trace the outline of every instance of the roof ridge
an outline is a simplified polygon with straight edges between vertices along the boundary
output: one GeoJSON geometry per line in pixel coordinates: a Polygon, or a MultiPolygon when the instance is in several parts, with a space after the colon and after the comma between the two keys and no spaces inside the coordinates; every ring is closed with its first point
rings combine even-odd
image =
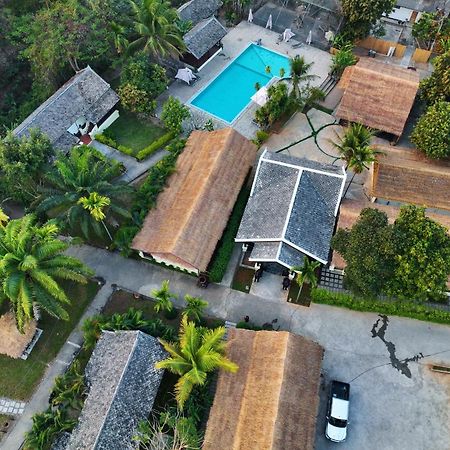
{"type": "MultiPolygon", "coordinates": [[[[129,365],[131,359],[134,354],[138,341],[142,333],[142,332],[138,330],[136,331],[132,331],[136,336],[131,350],[128,356],[126,363],[123,367],[122,371],[113,394],[110,400],[108,408],[103,418],[101,426],[98,431],[93,447],[95,449],[104,427],[108,416],[112,406],[113,402],[117,395],[118,390],[122,382],[125,373],[129,365]]],[[[126,331],[119,331],[118,334],[124,333],[128,334],[131,330],[126,331]]],[[[117,331],[110,333],[114,334],[118,332],[117,331]]]]}

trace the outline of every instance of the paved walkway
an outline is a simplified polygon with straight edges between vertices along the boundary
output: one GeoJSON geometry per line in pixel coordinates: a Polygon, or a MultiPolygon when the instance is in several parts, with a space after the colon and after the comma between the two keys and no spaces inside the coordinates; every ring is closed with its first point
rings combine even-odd
{"type": "MultiPolygon", "coordinates": [[[[281,302],[275,298],[263,298],[232,290],[225,286],[212,284],[206,290],[196,287],[196,278],[142,261],[124,258],[118,254],[86,246],[78,246],[70,248],[68,253],[78,258],[96,270],[96,275],[102,277],[107,281],[84,316],[95,314],[106,301],[111,291],[111,283],[148,295],[151,290],[160,286],[163,280],[170,279],[170,289],[179,296],[175,303],[180,306],[185,293],[202,297],[210,303],[206,313],[233,322],[238,322],[247,314],[256,325],[277,319],[281,329],[303,335],[320,343],[325,349],[323,372],[326,382],[334,378],[352,382],[352,409],[358,412],[352,415],[352,432],[345,449],[358,450],[413,448],[419,450],[429,449],[429,436],[433,436],[433,449],[446,449],[450,439],[448,402],[450,397],[446,383],[429,372],[428,364],[450,365],[450,327],[396,317],[388,318],[383,330],[383,342],[380,330],[374,334],[380,319],[377,314],[357,312],[325,305],[312,305],[308,308],[281,302]],[[406,376],[393,363],[401,359],[407,367],[406,376]],[[389,353],[385,342],[391,343],[389,353]],[[407,404],[408,414],[404,413],[407,404]]],[[[69,361],[75,349],[66,343],[16,425],[1,448],[15,450],[19,448],[25,431],[30,428],[32,414],[45,409],[54,377],[66,368],[58,361],[69,361]]],[[[322,438],[323,427],[321,421],[317,426],[318,436],[316,446],[318,450],[329,448],[329,443],[322,438]]],[[[69,338],[72,343],[81,344],[81,335],[78,327],[69,338]]]]}
{"type": "Polygon", "coordinates": [[[116,149],[95,140],[93,140],[90,145],[100,151],[105,156],[116,160],[122,163],[126,169],[125,173],[119,177],[119,181],[124,181],[128,183],[136,179],[147,171],[165,156],[168,154],[168,151],[162,149],[157,151],[142,162],[137,161],[134,157],[124,154],[116,149]]]}
{"type": "Polygon", "coordinates": [[[26,403],[21,401],[17,401],[12,399],[1,397],[0,398],[0,414],[10,415],[12,416],[21,415],[24,411],[24,410],[26,403]]]}

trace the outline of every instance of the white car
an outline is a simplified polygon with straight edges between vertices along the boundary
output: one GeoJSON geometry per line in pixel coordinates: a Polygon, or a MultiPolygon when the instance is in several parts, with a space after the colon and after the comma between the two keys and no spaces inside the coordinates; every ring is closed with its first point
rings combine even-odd
{"type": "Polygon", "coordinates": [[[349,412],[350,384],[334,380],[331,383],[330,395],[328,403],[327,414],[327,422],[325,434],[328,439],[334,442],[344,442],[347,436],[347,431],[349,412]]]}

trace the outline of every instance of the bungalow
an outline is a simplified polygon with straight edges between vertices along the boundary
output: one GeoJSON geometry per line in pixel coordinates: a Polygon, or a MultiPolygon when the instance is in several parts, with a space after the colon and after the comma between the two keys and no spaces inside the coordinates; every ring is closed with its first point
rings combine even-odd
{"type": "Polygon", "coordinates": [[[348,122],[357,122],[373,129],[388,133],[398,139],[402,134],[407,120],[414,102],[419,85],[419,73],[400,67],[387,64],[368,58],[361,58],[357,64],[346,68],[337,87],[345,91],[336,112],[336,118],[348,122]]]}
{"type": "Polygon", "coordinates": [[[155,367],[155,363],[165,358],[167,354],[156,338],[139,331],[104,331],[89,361],[85,371],[88,393],[78,423],[65,444],[65,450],[90,450],[94,449],[121,450],[135,449],[136,445],[131,441],[140,421],[147,419],[151,411],[164,371],[155,367]]]}
{"type": "Polygon", "coordinates": [[[156,207],[149,212],[140,231],[133,240],[132,248],[138,251],[141,257],[148,258],[198,274],[206,271],[217,244],[223,233],[236,200],[255,158],[256,146],[230,127],[212,132],[200,131],[192,132],[187,142],[183,153],[179,156],[174,173],[169,178],[167,187],[158,197],[156,207]]]}
{"type": "Polygon", "coordinates": [[[116,107],[119,97],[106,81],[102,78],[89,66],[77,73],[23,121],[13,132],[18,137],[29,135],[30,129],[39,129],[49,137],[52,144],[57,148],[64,151],[69,151],[72,147],[80,142],[88,144],[95,135],[101,132],[119,117],[119,113],[116,107]]]}
{"type": "Polygon", "coordinates": [[[192,23],[193,27],[190,31],[186,33],[183,39],[188,51],[179,59],[183,62],[199,70],[200,70],[222,50],[221,40],[228,32],[214,16],[222,5],[222,1],[214,0],[210,1],[206,0],[192,0],[178,7],[178,13],[181,20],[192,23]]]}
{"type": "Polygon", "coordinates": [[[253,246],[249,260],[253,262],[277,263],[290,269],[303,263],[304,255],[310,256],[323,264],[327,264],[330,251],[330,243],[346,179],[346,173],[342,167],[319,163],[305,159],[296,158],[283,154],[272,153],[266,150],[260,158],[250,196],[235,241],[253,246]]]}
{"type": "Polygon", "coordinates": [[[324,350],[320,345],[303,337],[286,332],[258,331],[231,328],[228,332],[227,356],[239,365],[239,370],[235,373],[220,371],[214,399],[207,424],[202,450],[313,450],[315,441],[316,418],[318,413],[321,364],[324,350]]]}
{"type": "Polygon", "coordinates": [[[432,208],[450,210],[450,160],[431,160],[417,150],[406,148],[396,148],[389,146],[376,146],[382,153],[373,165],[369,179],[369,195],[375,199],[417,204],[432,208]]]}

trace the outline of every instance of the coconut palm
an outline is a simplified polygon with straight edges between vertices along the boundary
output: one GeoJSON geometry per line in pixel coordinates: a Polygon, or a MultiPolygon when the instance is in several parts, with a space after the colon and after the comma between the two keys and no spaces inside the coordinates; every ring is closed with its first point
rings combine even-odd
{"type": "Polygon", "coordinates": [[[291,270],[297,274],[297,282],[299,286],[299,290],[297,296],[297,301],[299,297],[304,284],[309,284],[313,288],[317,286],[318,282],[316,271],[320,266],[321,264],[320,262],[312,260],[305,256],[304,261],[302,266],[294,266],[291,270]]]}
{"type": "Polygon", "coordinates": [[[36,212],[46,214],[57,219],[62,228],[67,228],[75,235],[81,234],[87,239],[91,238],[93,232],[98,236],[103,236],[105,228],[110,237],[106,223],[117,225],[117,218],[122,217],[129,218],[130,214],[122,205],[124,196],[132,192],[132,188],[122,183],[113,183],[113,179],[117,177],[119,167],[106,159],[99,158],[91,149],[84,147],[72,149],[69,156],[60,155],[56,161],[53,169],[44,176],[46,186],[41,189],[42,194],[38,201],[36,212]]]}
{"type": "Polygon", "coordinates": [[[170,3],[164,0],[144,0],[137,2],[130,0],[131,5],[135,16],[134,21],[134,26],[135,30],[139,36],[132,42],[128,45],[128,53],[132,54],[140,50],[160,60],[165,57],[170,56],[176,57],[182,54],[185,49],[185,45],[178,27],[177,22],[179,18],[177,11],[171,7],[170,3]]]}
{"type": "Polygon", "coordinates": [[[302,91],[299,85],[311,81],[318,76],[309,74],[308,73],[314,63],[306,63],[304,56],[297,55],[289,59],[290,71],[290,78],[292,82],[292,95],[296,100],[301,100],[302,95],[302,91]]]}
{"type": "Polygon", "coordinates": [[[353,173],[351,180],[344,194],[344,198],[356,174],[362,173],[365,169],[369,169],[371,163],[375,161],[377,156],[382,153],[371,146],[371,141],[374,135],[374,131],[358,123],[351,123],[341,138],[336,132],[337,141],[331,141],[332,145],[337,149],[340,155],[341,159],[345,161],[345,170],[350,169],[353,173]]]}
{"type": "Polygon", "coordinates": [[[158,313],[161,311],[167,311],[169,312],[173,310],[173,304],[171,300],[176,298],[176,295],[170,291],[169,286],[169,280],[164,280],[162,283],[161,288],[152,290],[151,295],[155,300],[154,310],[158,313]]]}
{"type": "Polygon", "coordinates": [[[204,309],[208,306],[208,302],[204,301],[201,297],[194,297],[187,294],[185,298],[186,305],[182,315],[186,315],[190,319],[199,322],[201,319],[204,309]]]}
{"type": "Polygon", "coordinates": [[[110,22],[110,27],[112,32],[113,38],[114,47],[115,47],[118,54],[120,55],[127,50],[129,44],[127,39],[125,35],[125,27],[115,22],[110,22]]]}
{"type": "Polygon", "coordinates": [[[160,339],[161,343],[170,356],[166,359],[157,363],[156,368],[166,369],[175,374],[180,376],[175,388],[176,399],[181,410],[182,409],[194,386],[204,384],[208,373],[220,368],[231,372],[235,372],[239,369],[237,365],[224,356],[225,348],[225,343],[223,338],[226,331],[224,327],[219,327],[215,329],[206,329],[201,327],[197,327],[194,322],[189,322],[187,316],[183,315],[181,322],[179,336],[179,341],[175,343],[170,343],[164,340],[160,339]]]}
{"type": "Polygon", "coordinates": [[[63,308],[63,304],[70,304],[70,300],[56,279],[69,280],[84,284],[93,272],[75,258],[62,254],[70,246],[56,238],[59,229],[51,222],[39,228],[33,215],[27,215],[20,219],[9,221],[5,227],[0,229],[0,299],[8,300],[14,313],[18,330],[23,333],[25,325],[36,315],[35,306],[58,318],[68,320],[67,311],[63,308]]]}

